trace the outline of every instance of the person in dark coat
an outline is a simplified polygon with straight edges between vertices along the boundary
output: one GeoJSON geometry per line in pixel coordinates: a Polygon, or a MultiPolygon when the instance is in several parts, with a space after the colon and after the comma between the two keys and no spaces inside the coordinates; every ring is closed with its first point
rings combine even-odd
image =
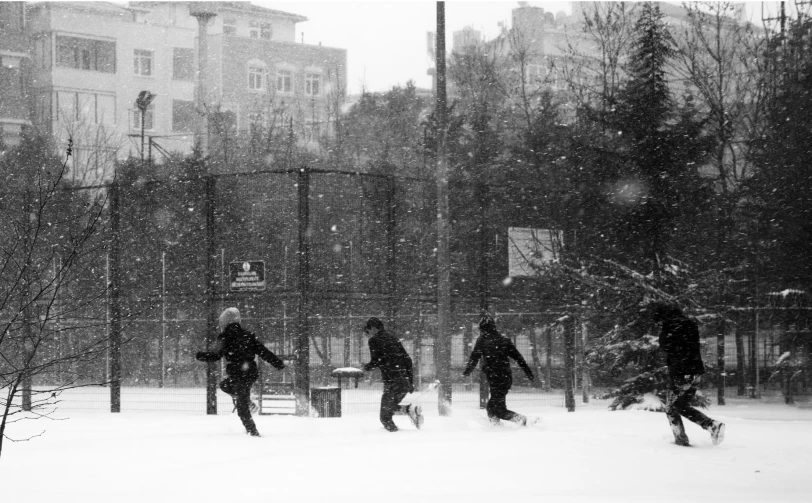
{"type": "Polygon", "coordinates": [[[285,367],[284,363],[261,343],[253,333],[242,328],[240,314],[238,309],[232,307],[225,310],[219,317],[219,327],[221,332],[217,339],[217,345],[213,351],[197,351],[196,360],[207,362],[213,362],[225,357],[227,378],[220,383],[220,388],[234,400],[238,415],[248,434],[255,436],[260,436],[250,412],[257,407],[250,399],[250,389],[259,376],[255,355],[259,355],[262,359],[280,370],[285,367]]]}
{"type": "Polygon", "coordinates": [[[368,342],[370,353],[370,362],[363,366],[363,370],[368,372],[376,368],[380,369],[384,386],[380,409],[380,420],[386,430],[392,432],[399,431],[393,420],[394,415],[408,415],[415,426],[419,429],[423,423],[422,409],[420,405],[399,405],[408,393],[414,392],[413,371],[412,360],[398,339],[384,329],[383,321],[375,317],[370,317],[364,327],[364,332],[371,336],[368,342]]]}
{"type": "Polygon", "coordinates": [[[462,375],[468,377],[482,358],[482,370],[485,374],[489,384],[490,396],[486,408],[489,419],[496,425],[502,420],[512,421],[522,425],[527,425],[527,417],[507,409],[506,397],[512,386],[513,380],[510,359],[515,360],[525,373],[530,382],[534,381],[534,375],[524,359],[510,339],[504,337],[497,331],[494,319],[490,315],[486,314],[481,317],[479,324],[480,334],[475,344],[467,365],[462,375]]]}
{"type": "Polygon", "coordinates": [[[701,375],[705,373],[700,351],[700,341],[697,323],[682,312],[679,307],[662,302],[653,304],[651,308],[654,321],[662,324],[659,340],[660,349],[665,353],[669,376],[669,390],[665,411],[677,445],[690,446],[681,417],[685,417],[710,432],[713,445],[717,445],[723,440],[725,425],[712,419],[693,407],[691,403],[696,394],[701,375]]]}

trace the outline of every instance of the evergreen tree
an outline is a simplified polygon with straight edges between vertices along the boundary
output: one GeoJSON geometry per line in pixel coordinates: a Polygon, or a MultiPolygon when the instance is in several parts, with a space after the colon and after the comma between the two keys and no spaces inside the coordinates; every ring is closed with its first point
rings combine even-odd
{"type": "Polygon", "coordinates": [[[767,55],[773,72],[767,75],[764,85],[775,90],[768,104],[766,130],[760,141],[756,142],[754,158],[756,172],[747,185],[754,216],[758,224],[756,259],[759,264],[760,281],[768,288],[779,290],[790,288],[808,290],[812,285],[812,263],[808,260],[810,243],[812,239],[812,172],[809,167],[812,132],[812,46],[809,36],[812,25],[812,19],[803,16],[789,24],[786,35],[775,39],[772,49],[767,55]]]}
{"type": "Polygon", "coordinates": [[[629,80],[620,94],[616,113],[610,117],[610,129],[617,132],[619,147],[616,152],[624,159],[625,177],[616,184],[615,196],[628,210],[617,223],[619,245],[624,254],[636,262],[642,260],[643,269],[656,270],[665,254],[685,251],[672,243],[677,231],[686,232],[691,226],[691,217],[698,215],[708,193],[703,194],[703,184],[699,177],[698,168],[707,155],[711,144],[701,134],[702,129],[690,107],[679,109],[668,83],[667,69],[674,52],[673,40],[656,3],[646,3],[641,6],[635,31],[638,35],[631,45],[628,68],[629,80]]]}
{"type": "MultiPolygon", "coordinates": [[[[674,53],[673,40],[656,3],[645,3],[640,8],[627,66],[628,80],[619,94],[613,113],[606,113],[600,129],[614,133],[602,165],[609,169],[602,174],[610,186],[605,202],[605,225],[599,229],[605,240],[605,246],[592,248],[599,255],[579,270],[570,270],[571,277],[590,285],[594,294],[587,300],[593,314],[591,322],[603,335],[594,342],[589,361],[607,377],[627,379],[622,386],[607,395],[615,399],[611,408],[625,408],[640,401],[647,392],[664,399],[667,383],[654,325],[640,311],[641,302],[648,296],[683,304],[689,311],[701,304],[689,286],[694,275],[686,264],[675,257],[692,259],[698,256],[696,234],[702,235],[699,218],[709,202],[711,193],[699,176],[698,169],[712,145],[703,133],[703,124],[688,98],[681,106],[674,98],[669,84],[667,70],[674,53]]],[[[696,404],[704,404],[700,396],[696,404]]]]}

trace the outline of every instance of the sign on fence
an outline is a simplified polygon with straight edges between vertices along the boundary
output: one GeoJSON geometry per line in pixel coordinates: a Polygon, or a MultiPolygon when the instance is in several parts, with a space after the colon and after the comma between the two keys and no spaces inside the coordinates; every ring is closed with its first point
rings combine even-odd
{"type": "Polygon", "coordinates": [[[541,229],[508,227],[508,268],[510,277],[531,277],[540,275],[541,266],[556,259],[563,241],[562,232],[548,229],[541,229]]]}
{"type": "Polygon", "coordinates": [[[265,290],[266,286],[265,275],[265,261],[237,261],[229,263],[229,282],[231,291],[260,291],[265,290]]]}

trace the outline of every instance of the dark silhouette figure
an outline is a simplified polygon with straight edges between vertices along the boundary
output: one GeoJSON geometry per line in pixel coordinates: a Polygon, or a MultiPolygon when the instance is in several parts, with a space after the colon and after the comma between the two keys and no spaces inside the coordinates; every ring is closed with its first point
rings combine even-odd
{"type": "Polygon", "coordinates": [[[422,409],[420,405],[399,405],[407,394],[414,391],[412,360],[398,339],[386,331],[382,321],[375,317],[371,317],[366,323],[363,331],[371,336],[368,343],[370,351],[370,362],[363,367],[363,371],[370,371],[376,368],[380,369],[384,386],[380,409],[380,421],[387,430],[391,432],[399,431],[393,420],[394,415],[408,415],[415,426],[419,429],[423,423],[422,409]]]}
{"type": "Polygon", "coordinates": [[[681,417],[685,418],[697,424],[710,433],[713,445],[717,445],[723,440],[725,427],[723,423],[713,420],[690,405],[696,394],[701,375],[705,373],[700,351],[700,341],[697,323],[685,315],[678,307],[664,303],[656,303],[651,306],[652,317],[656,323],[663,323],[659,338],[660,349],[665,352],[669,375],[669,390],[665,411],[677,445],[690,446],[681,417]]]}
{"type": "Polygon", "coordinates": [[[233,307],[225,310],[219,318],[219,327],[221,331],[214,350],[197,352],[196,359],[200,361],[211,362],[225,358],[227,363],[226,368],[227,378],[220,383],[220,388],[232,397],[238,415],[249,435],[260,436],[252,417],[251,412],[257,407],[250,399],[251,387],[257,379],[259,374],[255,356],[259,355],[262,359],[280,370],[285,367],[284,363],[261,343],[253,333],[242,328],[239,310],[233,307]]]}
{"type": "Polygon", "coordinates": [[[490,315],[484,314],[479,323],[480,335],[475,344],[467,365],[462,376],[468,376],[473,371],[480,359],[482,359],[482,370],[485,374],[490,388],[490,396],[486,408],[489,419],[496,425],[501,419],[512,421],[522,425],[527,425],[527,417],[507,409],[506,397],[512,386],[513,380],[510,359],[515,360],[532,383],[534,375],[524,359],[510,339],[504,337],[497,331],[494,319],[490,315]]]}

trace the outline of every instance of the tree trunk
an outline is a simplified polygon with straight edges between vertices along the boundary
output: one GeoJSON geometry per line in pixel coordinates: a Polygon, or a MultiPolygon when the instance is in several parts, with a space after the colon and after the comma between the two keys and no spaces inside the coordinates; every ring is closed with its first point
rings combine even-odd
{"type": "Polygon", "coordinates": [[[565,356],[564,360],[565,366],[565,406],[570,413],[575,410],[574,387],[575,351],[575,345],[574,320],[570,318],[564,322],[564,336],[565,356]]]}

